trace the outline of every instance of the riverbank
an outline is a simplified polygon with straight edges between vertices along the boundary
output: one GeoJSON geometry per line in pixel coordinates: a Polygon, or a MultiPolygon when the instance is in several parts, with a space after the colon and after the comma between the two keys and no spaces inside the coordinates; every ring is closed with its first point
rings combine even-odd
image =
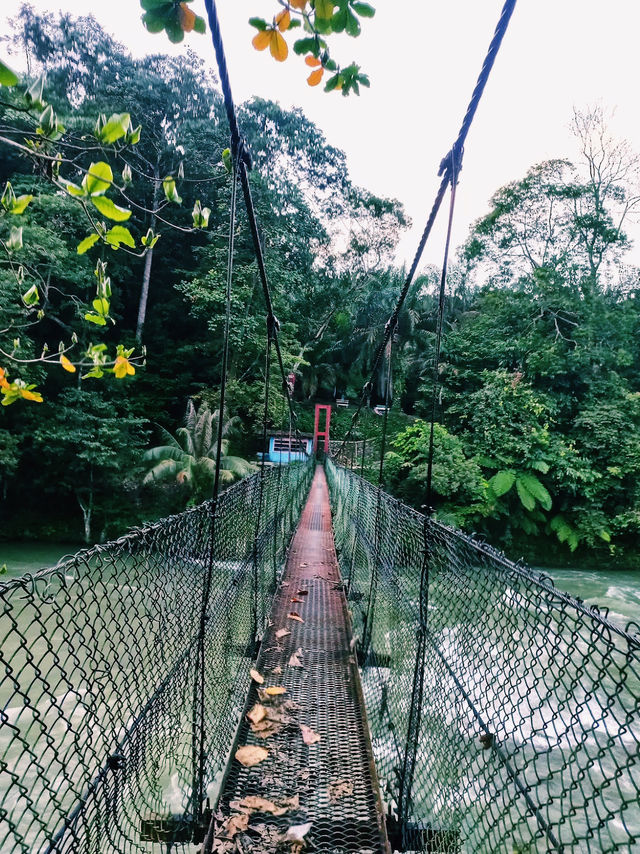
{"type": "MultiPolygon", "coordinates": [[[[557,588],[585,601],[588,605],[597,605],[601,608],[608,608],[612,619],[617,622],[625,624],[630,620],[640,621],[640,570],[612,569],[595,570],[571,567],[553,568],[536,567],[536,570],[550,576],[557,588]]],[[[27,573],[33,573],[42,568],[54,565],[63,556],[75,553],[81,546],[73,543],[25,542],[0,542],[0,566],[6,563],[7,573],[1,577],[5,579],[27,573]]]]}
{"type": "Polygon", "coordinates": [[[73,554],[79,550],[80,546],[76,543],[69,543],[0,541],[0,567],[6,564],[7,573],[0,577],[1,580],[27,573],[33,573],[41,569],[55,565],[63,556],[73,554]]]}

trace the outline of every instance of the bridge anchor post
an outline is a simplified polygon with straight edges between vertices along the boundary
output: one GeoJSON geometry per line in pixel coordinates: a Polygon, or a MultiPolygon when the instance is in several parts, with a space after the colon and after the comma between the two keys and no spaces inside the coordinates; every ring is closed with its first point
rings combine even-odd
{"type": "Polygon", "coordinates": [[[212,817],[212,811],[208,798],[206,805],[200,816],[195,816],[189,813],[166,815],[150,815],[140,819],[140,841],[154,843],[164,843],[167,847],[167,854],[169,854],[174,846],[189,843],[199,844],[203,842],[212,817]]]}

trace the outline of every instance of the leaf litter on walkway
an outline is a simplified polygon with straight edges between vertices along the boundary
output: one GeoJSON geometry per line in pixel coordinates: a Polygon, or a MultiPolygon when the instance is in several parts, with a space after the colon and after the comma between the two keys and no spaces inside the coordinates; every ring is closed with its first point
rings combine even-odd
{"type": "Polygon", "coordinates": [[[261,747],[254,745],[244,745],[246,746],[239,747],[235,754],[236,760],[246,767],[251,767],[258,764],[266,759],[270,752],[261,747]]]}
{"type": "Polygon", "coordinates": [[[315,732],[309,727],[303,724],[299,724],[302,735],[303,740],[306,745],[312,745],[320,741],[322,737],[321,735],[315,732]]]}
{"type": "Polygon", "coordinates": [[[258,796],[247,796],[240,800],[231,801],[229,805],[231,809],[244,813],[248,816],[254,813],[265,813],[270,814],[276,817],[284,816],[287,812],[299,810],[299,795],[295,795],[289,798],[277,799],[274,801],[258,796]]]}
{"type": "Polygon", "coordinates": [[[303,651],[300,646],[291,656],[287,664],[292,667],[298,667],[302,668],[304,665],[301,659],[303,655],[303,651]]]}
{"type": "Polygon", "coordinates": [[[352,795],[354,787],[353,782],[345,780],[339,780],[328,784],[327,791],[330,803],[336,803],[343,797],[352,795]]]}

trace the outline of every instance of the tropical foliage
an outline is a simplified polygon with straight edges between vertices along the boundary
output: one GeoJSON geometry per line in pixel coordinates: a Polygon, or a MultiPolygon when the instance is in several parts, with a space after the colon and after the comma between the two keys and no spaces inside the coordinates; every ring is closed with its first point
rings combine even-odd
{"type": "MultiPolygon", "coordinates": [[[[215,472],[218,449],[218,433],[219,411],[211,412],[207,403],[201,403],[197,410],[193,401],[188,401],[184,426],[177,429],[175,437],[166,430],[160,427],[165,444],[151,448],[144,453],[143,460],[151,466],[143,479],[145,484],[167,480],[174,480],[188,489],[192,503],[199,503],[210,496],[215,472]]],[[[229,437],[238,426],[239,418],[223,419],[220,474],[222,483],[226,484],[255,470],[255,466],[241,457],[229,455],[229,437]]]]}
{"type": "MultiPolygon", "coordinates": [[[[189,399],[205,401],[192,415],[213,436],[220,381],[231,181],[222,156],[229,143],[227,122],[216,81],[192,58],[134,59],[91,19],[40,15],[25,6],[4,45],[31,58],[24,80],[0,67],[0,187],[5,187],[0,218],[0,393],[8,405],[0,408],[0,494],[4,536],[102,537],[209,495],[211,446],[181,424],[189,399]],[[155,423],[167,432],[155,459],[141,459],[155,423]],[[104,199],[130,213],[122,223],[108,217],[104,199]],[[155,487],[148,470],[157,466],[160,480],[155,487]]],[[[432,504],[438,517],[476,531],[515,554],[552,561],[637,561],[640,517],[640,283],[638,270],[625,263],[629,242],[625,229],[639,202],[638,159],[628,145],[610,137],[601,109],[575,113],[576,158],[537,164],[526,175],[495,192],[487,215],[475,223],[449,274],[436,411],[432,504]]],[[[405,275],[393,265],[397,242],[408,221],[400,204],[354,185],[344,157],[300,111],[256,98],[238,107],[254,166],[250,179],[262,232],[285,369],[294,376],[299,429],[312,430],[314,402],[347,397],[353,406],[333,413],[333,435],[345,435],[405,275]]],[[[403,500],[425,506],[430,424],[433,403],[434,348],[439,270],[430,267],[416,280],[400,316],[392,348],[392,398],[384,480],[403,500]]],[[[265,371],[265,309],[246,220],[240,214],[236,230],[228,391],[229,411],[240,428],[225,435],[224,457],[251,460],[260,449],[265,371]]],[[[383,419],[373,409],[384,400],[386,364],[378,371],[350,453],[366,477],[377,478],[383,419]]],[[[272,386],[268,426],[289,430],[288,411],[272,386]]]]}

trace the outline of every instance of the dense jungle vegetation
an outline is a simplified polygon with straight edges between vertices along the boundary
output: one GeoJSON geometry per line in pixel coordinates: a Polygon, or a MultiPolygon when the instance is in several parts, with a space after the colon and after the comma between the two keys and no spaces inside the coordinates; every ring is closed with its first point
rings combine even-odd
{"type": "MultiPolygon", "coordinates": [[[[137,242],[150,231],[160,239],[143,253],[101,242],[78,254],[87,231],[83,209],[52,172],[7,142],[23,138],[29,119],[16,93],[0,88],[0,191],[9,180],[14,192],[35,197],[20,217],[21,247],[10,241],[17,217],[0,218],[0,367],[41,391],[44,401],[19,399],[0,413],[0,502],[3,538],[100,539],[116,535],[133,524],[172,512],[207,494],[207,448],[166,468],[168,479],[156,482],[144,475],[164,457],[156,449],[217,417],[231,182],[221,154],[228,147],[228,129],[216,82],[195,56],[133,58],[89,17],[77,19],[37,14],[25,6],[2,50],[27,55],[30,82],[46,74],[45,94],[58,122],[78,141],[91,136],[98,115],[127,114],[142,131],[125,175],[132,212],[126,227],[137,242]],[[39,360],[64,337],[85,353],[103,343],[146,353],[146,364],[98,378],[39,360]],[[106,260],[113,289],[105,325],[84,322],[96,288],[94,272],[97,260],[106,260]],[[16,258],[41,284],[43,317],[23,298],[15,274],[16,258]],[[193,228],[195,204],[209,207],[207,228],[193,228]],[[202,418],[183,425],[189,399],[195,399],[202,418]],[[161,187],[166,175],[177,176],[173,187],[161,187]]],[[[575,112],[576,164],[561,159],[534,165],[526,175],[494,193],[488,214],[474,225],[449,275],[438,402],[434,480],[438,517],[481,534],[513,555],[554,562],[637,564],[640,535],[640,288],[638,270],[625,264],[625,225],[638,203],[638,159],[627,145],[610,137],[601,109],[575,112]]],[[[274,102],[253,99],[240,107],[240,119],[253,159],[252,177],[287,370],[294,373],[300,430],[311,430],[315,401],[358,399],[404,275],[392,262],[399,235],[409,223],[401,205],[352,184],[344,157],[299,110],[287,111],[274,102]]],[[[401,315],[393,349],[393,408],[385,470],[385,485],[416,508],[424,505],[439,270],[421,274],[401,315]]],[[[229,472],[241,475],[258,450],[264,376],[265,312],[243,209],[237,224],[228,419],[229,472]]],[[[69,181],[96,159],[95,146],[79,141],[73,163],[62,170],[69,181]]],[[[382,419],[368,410],[357,429],[373,449],[379,440],[382,419]]],[[[283,402],[276,394],[270,415],[273,429],[289,429],[283,402]]],[[[344,434],[351,413],[338,410],[333,434],[344,434]]],[[[371,404],[383,402],[385,374],[382,370],[371,404]]]]}

